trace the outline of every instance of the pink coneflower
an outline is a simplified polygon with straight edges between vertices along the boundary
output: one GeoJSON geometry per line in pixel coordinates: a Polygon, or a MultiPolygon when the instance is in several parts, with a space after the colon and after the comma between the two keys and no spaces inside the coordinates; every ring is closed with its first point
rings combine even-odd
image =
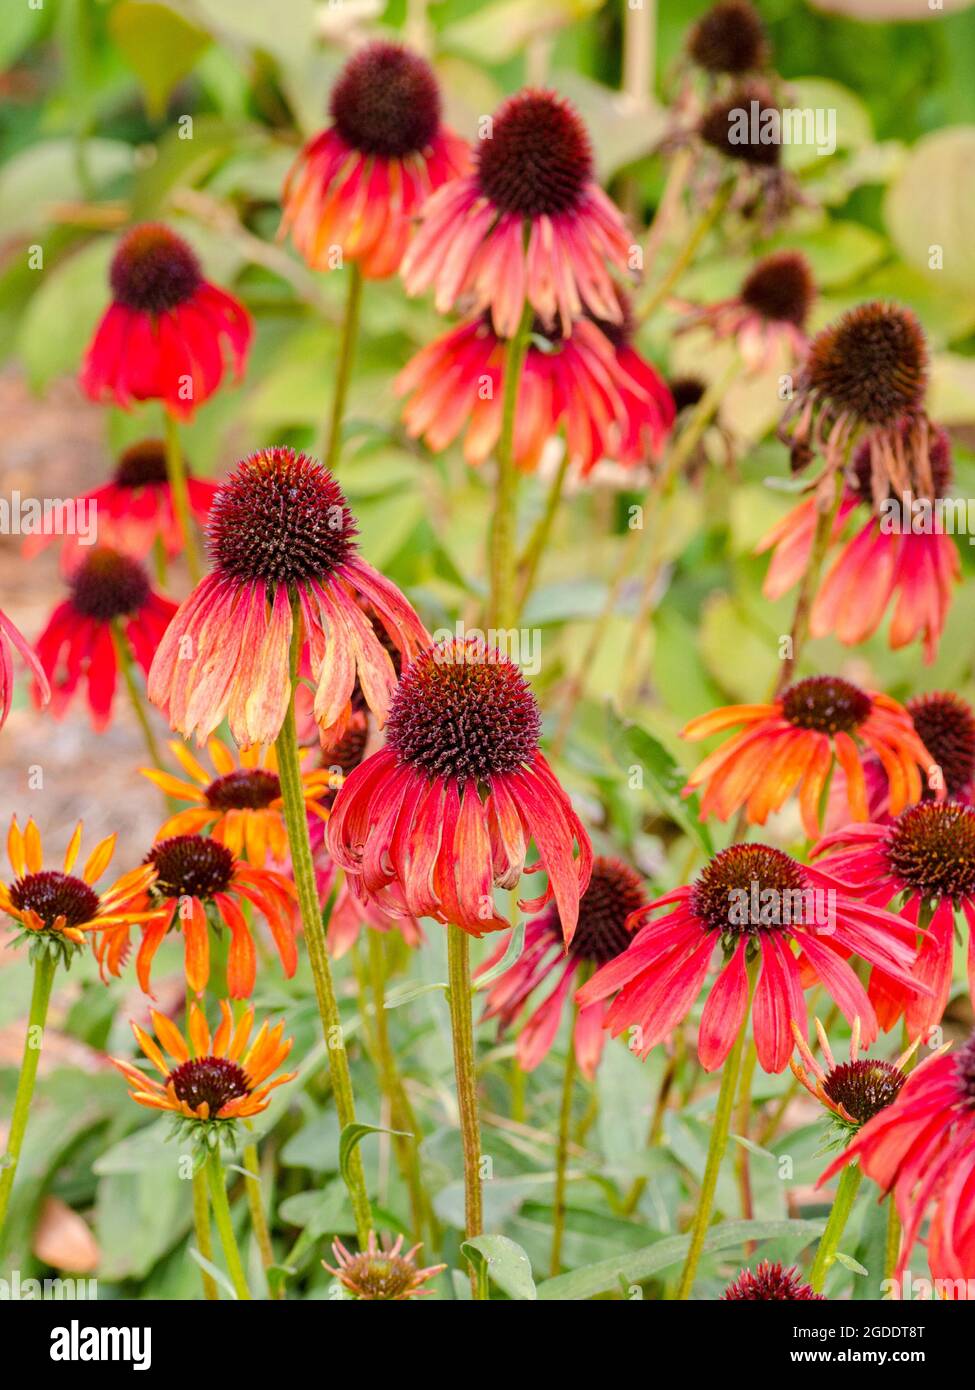
{"type": "Polygon", "coordinates": [[[832,486],[836,470],[846,466],[848,450],[858,432],[864,432],[868,443],[868,492],[879,506],[891,491],[897,497],[916,486],[924,495],[933,495],[927,422],[922,410],[928,375],[928,353],[923,331],[913,312],[895,305],[872,301],[850,310],[813,337],[795,392],[782,418],[780,436],[790,445],[793,471],[802,471],[819,452],[824,464],[822,481],[832,486]]]}
{"type": "Polygon", "coordinates": [[[812,272],[804,256],[797,252],[783,251],[769,255],[757,263],[743,282],[737,295],[703,306],[679,304],[688,313],[680,331],[705,327],[718,340],[733,338],[743,363],[751,371],[762,371],[780,361],[797,362],[804,356],[808,341],[804,328],[815,294],[812,272]]]}
{"type": "Polygon", "coordinates": [[[627,272],[632,243],[619,212],[594,181],[592,152],[586,129],[572,106],[553,92],[525,89],[507,100],[493,116],[487,136],[478,143],[473,173],[442,186],[426,203],[419,229],[404,258],[401,270],[408,293],[417,295],[434,285],[436,309],[443,314],[459,299],[475,313],[489,308],[496,333],[509,340],[517,333],[526,300],[545,325],[560,321],[562,334],[568,338],[584,308],[597,318],[619,323],[622,314],[606,264],[627,272]]]}
{"type": "Polygon", "coordinates": [[[684,739],[699,740],[741,724],[742,730],[705,758],[688,778],[685,796],[702,787],[701,819],[712,814],[725,821],[744,806],[749,823],[763,825],[798,788],[802,823],[810,839],[819,835],[822,795],[835,762],[843,769],[849,814],[858,821],[869,818],[863,761],[871,752],[880,762],[888,778],[890,807],[896,812],[921,798],[925,781],[938,775],[935,762],[919,739],[907,710],[885,694],[864,690],[837,676],[815,676],[796,681],[771,703],[723,707],[690,721],[681,732],[684,739]]]}
{"type": "Polygon", "coordinates": [[[160,399],[175,416],[187,417],[220,387],[225,371],[225,350],[229,348],[237,377],[242,374],[252,335],[252,323],[246,310],[235,298],[205,280],[197,257],[188,244],[162,224],[148,223],[136,226],[121,239],[110,268],[112,302],[100,322],[82,368],[81,385],[94,401],[112,401],[126,409],[134,401],[160,399]]]}
{"type": "MultiPolygon", "coordinates": [[[[875,510],[872,495],[870,439],[859,446],[832,533],[832,542],[840,540],[847,519],[862,500],[871,506],[872,515],[844,545],[815,595],[810,620],[810,633],[814,638],[833,634],[846,645],[857,645],[877,631],[888,609],[893,605],[888,644],[895,649],[922,638],[925,662],[934,660],[954,588],[962,576],[954,539],[937,528],[912,526],[901,498],[887,496],[879,513],[875,510]]],[[[799,581],[808,563],[817,518],[815,499],[808,499],[785,518],[757,546],[759,552],[775,547],[763,590],[767,597],[777,598],[799,581]]],[[[927,499],[910,489],[910,506],[942,500],[951,480],[950,444],[943,429],[928,434],[928,469],[935,489],[927,499]]],[[[906,441],[911,426],[902,428],[906,441]]]]}
{"type": "Polygon", "coordinates": [[[307,263],[316,269],[335,269],[334,252],[339,247],[343,257],[358,263],[364,277],[381,278],[396,272],[408,243],[413,221],[427,196],[449,180],[468,173],[472,161],[469,146],[441,123],[441,97],[433,70],[422,57],[397,44],[377,40],[348,60],[332,91],[330,106],[332,125],[307,143],[284,183],[282,235],[288,232],[307,263]]]}
{"type": "Polygon", "coordinates": [[[357,674],[365,700],[382,725],[397,681],[393,664],[358,601],[367,599],[392,642],[407,661],[429,638],[403,594],[356,553],[356,523],[334,478],[318,461],[285,448],[268,448],[242,461],[218,491],[209,515],[208,538],[213,570],[181,605],[157,651],[149,673],[148,693],[178,732],[203,744],[225,717],[239,746],[272,742],[280,731],[292,693],[289,657],[294,616],[302,622],[311,675],[316,687],[314,716],[325,738],[340,738],[352,714],[351,701],[357,674]]]}
{"type": "MultiPolygon", "coordinates": [[[[523,1071],[536,1069],[551,1048],[573,987],[582,982],[593,968],[599,968],[626,950],[632,938],[633,925],[629,919],[644,902],[645,895],[640,878],[624,863],[598,856],[594,861],[589,885],[579,904],[579,921],[568,953],[564,948],[564,933],[556,907],[527,925],[524,947],[518,961],[492,984],[486,996],[484,1019],[498,1018],[501,1034],[511,1027],[535,990],[554,979],[554,988],[530,1014],[517,1039],[516,1056],[523,1071]]],[[[602,1000],[577,1011],[572,1042],[580,1070],[590,1081],[594,1077],[605,1043],[604,1021],[608,1005],[602,1000]]],[[[484,974],[501,960],[507,947],[506,941],[477,973],[484,974]]]]}
{"type": "MultiPolygon", "coordinates": [[[[536,322],[522,369],[514,431],[514,461],[524,472],[536,469],[548,441],[562,429],[570,463],[585,475],[604,457],[633,467],[658,454],[675,416],[668,390],[652,365],[635,352],[624,329],[615,344],[612,335],[585,318],[576,323],[570,339],[536,322]]],[[[503,395],[502,384],[506,347],[486,316],[462,324],[423,348],[407,365],[396,379],[396,393],[410,396],[402,414],[408,434],[423,438],[431,451],[440,452],[464,431],[464,458],[477,467],[493,454],[501,432],[503,395]]]]}
{"type": "Polygon", "coordinates": [[[12,652],[16,649],[36,682],[36,699],[39,704],[47,704],[52,696],[46,673],[38,655],[22,635],[14,623],[0,610],[0,729],[6,721],[12,704],[14,680],[12,652]]]}
{"type": "Polygon", "coordinates": [[[748,1004],[748,963],[760,960],[761,969],[754,992],[752,1025],[759,1062],[767,1073],[784,1071],[792,1049],[791,1019],[807,1028],[803,983],[819,982],[851,1023],[859,1016],[865,1046],[877,1037],[877,1021],[871,1001],[844,954],[853,953],[910,987],[915,956],[911,929],[899,918],[857,898],[837,878],[799,863],[781,851],[762,844],[737,844],[717,854],[694,881],[651,902],[636,915],[635,922],[645,921],[624,953],[603,967],[576,995],[584,1008],[619,992],[607,1012],[605,1025],[615,1037],[629,1027],[640,1030],[630,1044],[643,1058],[688,1015],[701,990],[718,946],[723,950],[723,963],[703,1008],[697,1049],[703,1068],[712,1072],[724,1063],[741,1028],[748,1004]],[[658,922],[651,916],[664,906],[675,909],[658,922]]]}
{"type": "MultiPolygon", "coordinates": [[[[182,551],[184,542],[174,510],[166,466],[165,446],[163,440],[148,438],[128,446],[118,457],[111,481],[78,497],[74,506],[88,508],[97,530],[97,543],[141,559],[151,553],[158,542],[168,559],[173,559],[182,551]]],[[[215,483],[191,477],[186,481],[191,515],[203,527],[217,488],[215,483]]],[[[86,550],[78,535],[64,535],[61,562],[69,571],[82,561],[86,550]]],[[[48,533],[28,537],[22,549],[29,559],[50,544],[54,537],[48,533]]]]}
{"type": "Polygon", "coordinates": [[[802,1301],[825,1300],[825,1295],[815,1292],[809,1284],[803,1282],[797,1268],[784,1269],[780,1262],[761,1261],[754,1270],[742,1269],[737,1279],[729,1285],[721,1296],[723,1300],[736,1301],[802,1301]]]}
{"type": "Polygon", "coordinates": [[[818,1181],[823,1184],[848,1163],[857,1162],[884,1193],[892,1193],[903,1229],[900,1252],[893,1278],[902,1279],[925,1217],[930,1215],[927,1243],[927,1259],[933,1278],[949,1282],[945,1293],[965,1299],[969,1282],[975,1277],[975,1034],[956,1055],[937,1055],[924,1060],[908,1078],[895,1101],[867,1124],[818,1181]]]}
{"type": "Polygon", "coordinates": [[[405,1253],[401,1253],[404,1241],[401,1234],[389,1248],[380,1248],[374,1231],[370,1231],[366,1249],[352,1254],[337,1237],[332,1244],[334,1267],[323,1261],[323,1265],[355,1299],[362,1301],[404,1301],[428,1295],[431,1291],[423,1286],[448,1267],[444,1264],[423,1268],[417,1267],[416,1256],[421,1247],[418,1243],[405,1253]]]}
{"type": "Polygon", "coordinates": [[[127,644],[136,663],[145,673],[175,612],[176,605],[152,590],[146,571],[139,561],[106,548],[92,549],[68,579],[69,597],[55,608],[36,646],[46,679],[34,698],[44,695],[50,680],[52,714],[62,718],[80,684],[87,684],[87,701],[93,728],[100,733],[111,721],[118,676],[118,662],[113,628],[127,644]]]}
{"type": "Polygon", "coordinates": [[[852,825],[824,837],[815,848],[822,870],[836,876],[870,903],[886,904],[898,898],[900,916],[923,931],[913,978],[929,992],[918,995],[908,982],[873,977],[870,994],[884,1027],[890,1029],[903,1012],[909,1037],[914,1038],[940,1022],[950,996],[953,977],[955,914],[961,910],[969,927],[969,986],[975,1002],[975,808],[948,801],[927,801],[907,809],[887,824],[852,825]]]}
{"type": "Polygon", "coordinates": [[[478,640],[451,639],[421,652],[405,670],[391,705],[385,745],[356,768],[338,793],[327,828],[328,850],[358,897],[373,900],[390,915],[430,916],[478,936],[510,925],[496,912],[493,887],[514,888],[524,870],[529,842],[534,839],[540,857],[527,871],[545,870],[549,883],[542,896],[520,905],[527,912],[537,911],[554,898],[568,944],[576,928],[579,900],[589,881],[592,850],[586,833],[538,746],[541,716],[531,690],[513,663],[478,640]]]}

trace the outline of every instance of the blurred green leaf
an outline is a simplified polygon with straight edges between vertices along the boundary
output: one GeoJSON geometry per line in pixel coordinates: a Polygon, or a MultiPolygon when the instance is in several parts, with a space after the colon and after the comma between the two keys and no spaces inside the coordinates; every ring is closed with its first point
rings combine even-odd
{"type": "Polygon", "coordinates": [[[146,0],[124,0],[110,12],[109,29],[112,37],[128,63],[137,74],[145,92],[147,111],[151,119],[157,119],[164,115],[169,97],[177,83],[191,71],[197,59],[211,42],[210,36],[165,5],[146,0]]]}
{"type": "Polygon", "coordinates": [[[709,856],[715,852],[708,827],[699,821],[696,813],[697,797],[684,798],[680,793],[687,779],[670,754],[658,740],[637,724],[625,721],[610,707],[607,712],[610,747],[620,767],[628,768],[635,765],[646,778],[648,791],[660,810],[682,828],[709,856]]]}

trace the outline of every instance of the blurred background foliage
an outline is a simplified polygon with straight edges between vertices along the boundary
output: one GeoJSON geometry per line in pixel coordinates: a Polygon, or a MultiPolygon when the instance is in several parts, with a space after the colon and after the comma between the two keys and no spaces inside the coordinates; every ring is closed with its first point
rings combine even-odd
{"type": "MultiPolygon", "coordinates": [[[[452,126],[464,134],[522,82],[546,82],[572,97],[589,123],[601,176],[641,229],[651,221],[668,165],[662,152],[684,36],[706,0],[659,0],[653,90],[622,91],[627,4],[594,0],[340,0],[44,0],[7,0],[0,40],[0,355],[40,396],[73,372],[106,299],[105,273],[117,230],[134,220],[166,219],[198,249],[210,280],[236,288],[259,327],[245,383],[209,401],[184,435],[195,471],[214,475],[266,442],[317,448],[324,431],[344,288],[341,273],[313,275],[276,239],[281,183],[301,142],[324,122],[330,85],[350,46],[362,34],[393,30],[432,55],[452,126]]],[[[836,107],[839,148],[827,158],[787,152],[811,200],[770,243],[715,234],[677,288],[682,298],[708,300],[733,293],[756,254],[783,244],[807,253],[820,287],[813,328],[866,297],[895,298],[918,312],[933,350],[931,414],[953,430],[958,494],[975,497],[975,83],[975,10],[966,5],[900,23],[897,0],[759,0],[778,66],[798,104],[836,107]],[[942,247],[942,269],[929,270],[930,246],[942,247]]],[[[638,581],[620,596],[559,771],[591,821],[598,850],[625,854],[663,886],[684,874],[708,843],[676,797],[679,726],[711,705],[765,695],[794,599],[766,603],[754,543],[791,504],[785,449],[771,437],[781,408],[774,374],[734,383],[705,442],[710,458],[668,505],[663,569],[625,725],[605,711],[626,670],[638,581]],[[636,762],[648,775],[636,798],[626,770],[636,762]]],[[[82,963],[83,986],[58,1024],[65,1051],[52,1057],[17,1188],[21,1267],[54,1262],[27,1241],[43,1196],[63,1222],[83,1211],[97,1241],[101,1291],[164,1297],[195,1295],[199,1277],[185,1256],[190,1198],[156,1124],[142,1126],[102,1051],[128,1047],[126,985],[104,989],[82,963]]],[[[408,592],[432,629],[478,613],[490,480],[468,470],[455,449],[435,459],[403,436],[391,384],[398,367],[443,327],[427,302],[406,301],[397,279],[366,285],[363,331],[350,398],[341,479],[360,522],[364,554],[408,592]]],[[[606,1258],[638,1281],[674,1277],[646,1248],[672,1234],[686,1177],[703,1171],[709,1096],[669,1112],[664,1149],[645,1150],[649,1109],[666,1058],[659,1048],[646,1065],[614,1045],[579,1108],[564,1264],[573,1271],[548,1296],[619,1294],[618,1277],[597,1271],[606,1258]],[[636,1178],[646,1182],[632,1212],[624,1201],[636,1178]]],[[[323,1298],[322,1236],[350,1229],[344,1189],[331,1164],[338,1132],[323,1086],[310,981],[302,970],[289,985],[266,972],[258,1007],[286,1010],[304,1075],[263,1119],[266,1189],[291,1287],[323,1298]]],[[[561,1046],[519,1092],[509,1041],[484,1050],[487,1230],[507,1234],[546,1268],[561,1046]]],[[[569,498],[524,621],[541,629],[544,659],[535,683],[542,705],[575,666],[603,603],[630,506],[642,495],[613,479],[569,498]]],[[[454,1264],[462,1219],[459,1149],[452,1108],[442,935],[432,931],[428,947],[412,956],[403,1001],[388,1013],[396,1049],[425,1133],[424,1164],[454,1264]]],[[[958,590],[936,664],[922,669],[917,648],[890,653],[883,632],[852,655],[830,639],[809,644],[803,667],[841,672],[896,695],[952,686],[971,698],[975,585],[958,590]]],[[[823,1209],[806,1189],[821,1169],[815,1116],[751,1159],[764,1254],[793,1260],[811,1231],[782,1219],[823,1209]],[[780,1150],[795,1164],[790,1187],[779,1179],[780,1150]]],[[[670,376],[720,372],[722,352],[672,334],[676,314],[663,309],[643,331],[641,347],[670,376]]],[[[364,1140],[369,1180],[390,1230],[402,1224],[407,1202],[384,1140],[364,1140]]],[[[152,406],[129,415],[106,411],[105,468],[123,443],[159,428],[152,406]]],[[[5,970],[0,1027],[20,1018],[29,984],[24,960],[5,970]]],[[[360,1047],[354,1074],[364,1121],[382,1123],[373,1070],[360,1047]]],[[[882,1232],[864,1200],[847,1241],[863,1267],[882,1232]]],[[[521,525],[526,534],[544,502],[543,478],[523,484],[521,525]]],[[[342,964],[347,1026],[361,1029],[352,962],[342,964]]],[[[876,1297],[875,1282],[837,1265],[833,1286],[876,1297]]],[[[781,1094],[785,1078],[759,1078],[758,1100],[781,1094]]],[[[729,1165],[717,1205],[736,1210],[729,1165]]],[[[712,1267],[699,1291],[714,1295],[724,1278],[712,1267]]],[[[677,226],[660,254],[669,259],[687,227],[677,226]]],[[[800,828],[785,816],[780,838],[799,842],[800,828]]],[[[970,547],[961,543],[967,579],[975,572],[970,547]]],[[[13,1071],[2,1070],[3,1095],[12,1094],[13,1071]]]]}

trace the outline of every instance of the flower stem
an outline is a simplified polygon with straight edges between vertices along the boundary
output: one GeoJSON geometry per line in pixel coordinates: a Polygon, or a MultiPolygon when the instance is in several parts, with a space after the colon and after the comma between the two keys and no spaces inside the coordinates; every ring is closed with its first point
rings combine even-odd
{"type": "Polygon", "coordinates": [[[802,577],[786,653],[782,661],[773,697],[777,697],[790,685],[800,652],[807,637],[812,607],[820,575],[832,535],[834,523],[842,496],[842,486],[839,478],[834,477],[830,484],[834,490],[828,505],[819,510],[808,563],[802,577]]]}
{"type": "Polygon", "coordinates": [[[901,1225],[894,1195],[891,1191],[887,1199],[887,1226],[884,1271],[884,1278],[888,1280],[892,1279],[896,1268],[900,1249],[901,1235],[901,1225]]]}
{"type": "Polygon", "coordinates": [[[491,625],[502,629],[512,626],[515,614],[514,592],[517,484],[517,470],[514,459],[514,434],[519,384],[528,347],[533,310],[526,300],[516,335],[507,344],[503,375],[502,417],[497,454],[497,471],[494,515],[489,539],[490,581],[488,620],[491,625]]]}
{"type": "MultiPolygon", "coordinates": [[[[209,1214],[209,1207],[206,1175],[201,1168],[193,1176],[193,1209],[195,1237],[198,1251],[209,1263],[213,1264],[213,1250],[209,1214]]],[[[205,1301],[218,1301],[219,1296],[216,1282],[211,1274],[201,1266],[201,1276],[205,1301]]]]}
{"type": "Polygon", "coordinates": [[[822,1292],[829,1269],[835,1261],[838,1249],[862,1179],[862,1171],[857,1162],[847,1164],[843,1172],[826,1227],[820,1239],[809,1279],[810,1286],[817,1292],[822,1292]]]}
{"type": "Polygon", "coordinates": [[[160,768],[164,766],[142,694],[135,676],[132,652],[128,639],[119,620],[115,618],[110,625],[117,663],[126,686],[132,708],[141,730],[150,760],[154,767],[160,768]]]}
{"type": "Polygon", "coordinates": [[[553,1277],[559,1274],[561,1269],[566,1205],[566,1175],[573,1096],[577,1067],[574,1038],[578,1006],[575,1005],[573,1011],[563,1076],[557,1149],[552,1242],[550,1272],[553,1277]]]}
{"type": "Polygon", "coordinates": [[[333,395],[323,454],[323,460],[330,471],[335,471],[339,461],[345,407],[359,329],[363,280],[357,261],[349,264],[346,306],[343,320],[333,395]]]}
{"type": "MultiPolygon", "coordinates": [[[[301,779],[294,709],[293,693],[276,744],[283,808],[302,923],[327,1050],[329,1070],[340,1130],[356,1121],[353,1091],[340,1016],[326,948],[326,938],[316,886],[301,779]]],[[[347,1183],[360,1245],[364,1247],[373,1224],[360,1150],[356,1146],[350,1154],[347,1166],[347,1183]]],[[[296,684],[302,639],[300,610],[295,602],[293,606],[293,631],[291,647],[291,667],[292,687],[296,684]]]]}
{"type": "Polygon", "coordinates": [[[715,1191],[722,1161],[727,1147],[730,1125],[747,1036],[751,997],[754,987],[755,965],[749,969],[749,1003],[735,1042],[723,1070],[699,1200],[691,1230],[690,1244],[681,1275],[676,1298],[680,1301],[688,1300],[691,1294],[704,1242],[710,1222],[715,1191]]]}
{"type": "Polygon", "coordinates": [[[165,450],[167,475],[170,487],[174,511],[184,546],[188,571],[194,587],[202,577],[198,550],[193,526],[184,456],[179,438],[178,425],[175,416],[168,410],[164,413],[165,425],[165,450]]]}
{"type": "Polygon", "coordinates": [[[680,278],[690,265],[703,241],[720,216],[729,201],[734,185],[733,180],[727,180],[718,188],[711,201],[694,224],[665,275],[639,309],[637,317],[641,321],[647,320],[666,299],[680,278]]]}
{"type": "Polygon", "coordinates": [[[245,1188],[251,1219],[251,1227],[260,1252],[262,1264],[268,1278],[268,1287],[271,1298],[281,1298],[283,1290],[278,1280],[272,1281],[270,1271],[275,1262],[275,1258],[261,1190],[261,1177],[257,1146],[253,1143],[245,1146],[242,1155],[242,1165],[246,1170],[245,1188]]]}
{"type": "Polygon", "coordinates": [[[368,948],[369,973],[375,1019],[374,1042],[381,1087],[389,1102],[392,1128],[413,1135],[409,1139],[403,1134],[393,1136],[393,1145],[399,1167],[409,1194],[413,1230],[418,1240],[424,1238],[424,1231],[429,1232],[431,1244],[439,1240],[439,1231],[421,1176],[418,1148],[420,1140],[414,1113],[398,1070],[390,1039],[385,1005],[386,963],[383,935],[367,926],[365,930],[368,948]]]}
{"type": "Polygon", "coordinates": [[[27,1126],[43,1040],[44,1031],[53,982],[57,966],[57,956],[44,952],[37,955],[34,966],[33,988],[20,1073],[18,1081],[6,1150],[0,1170],[0,1238],[3,1234],[11,1192],[27,1126]]]}
{"type": "Polygon", "coordinates": [[[214,1219],[220,1239],[232,1283],[238,1299],[250,1302],[251,1297],[233,1227],[226,1186],[223,1164],[218,1152],[212,1152],[207,1160],[205,1169],[214,1219]]]}
{"type": "Polygon", "coordinates": [[[548,492],[544,510],[517,565],[518,587],[514,615],[519,616],[533,589],[540,561],[547,545],[558,508],[569,463],[569,454],[566,448],[548,492]]]}
{"type": "MultiPolygon", "coordinates": [[[[463,1147],[465,1190],[465,1235],[469,1239],[482,1233],[481,1147],[474,1046],[468,936],[461,928],[452,924],[447,927],[449,996],[455,1073],[463,1147]]],[[[486,1291],[481,1278],[472,1264],[471,1269],[472,1294],[475,1299],[485,1298],[486,1291]]]]}

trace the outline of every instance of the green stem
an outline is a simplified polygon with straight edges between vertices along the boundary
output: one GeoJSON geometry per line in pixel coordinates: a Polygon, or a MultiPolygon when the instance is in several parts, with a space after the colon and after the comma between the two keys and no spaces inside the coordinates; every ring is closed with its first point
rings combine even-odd
{"type": "Polygon", "coordinates": [[[841,484],[842,470],[838,470],[838,476],[832,479],[833,495],[828,506],[818,512],[809,559],[800,583],[787,652],[782,661],[773,696],[777,698],[790,684],[802,648],[807,637],[812,607],[819,579],[832,536],[834,523],[840,504],[843,490],[841,484]]]}
{"type": "Polygon", "coordinates": [[[140,727],[151,763],[156,769],[164,766],[142,694],[135,676],[131,647],[119,620],[115,619],[111,624],[111,634],[117,662],[127,689],[133,711],[140,727]]]}
{"type": "Polygon", "coordinates": [[[552,1242],[550,1272],[553,1277],[559,1274],[561,1269],[566,1207],[566,1177],[573,1094],[577,1068],[574,1039],[575,1028],[578,1006],[574,1006],[563,1076],[557,1149],[552,1242]]]}
{"type": "Polygon", "coordinates": [[[22,1061],[6,1149],[0,1174],[0,1238],[3,1233],[11,1193],[29,1117],[30,1108],[42,1048],[44,1031],[57,961],[56,955],[44,952],[37,955],[34,966],[33,987],[22,1061]]]}
{"type": "Polygon", "coordinates": [[[749,1003],[733,1048],[724,1065],[698,1205],[692,1226],[690,1244],[681,1275],[676,1298],[680,1301],[688,1300],[691,1294],[704,1242],[710,1222],[715,1191],[722,1161],[726,1152],[731,1120],[748,1029],[748,1018],[754,985],[755,965],[749,968],[749,1003]]]}
{"type": "MultiPolygon", "coordinates": [[[[293,693],[276,744],[283,808],[302,923],[326,1045],[330,1075],[340,1130],[356,1122],[353,1091],[341,1020],[328,958],[325,933],[316,885],[301,779],[293,693]]],[[[373,1224],[360,1150],[357,1146],[350,1155],[347,1167],[347,1183],[360,1245],[364,1247],[373,1224]]],[[[296,684],[302,640],[300,609],[294,601],[291,652],[292,687],[296,684]]]]}
{"type": "Polygon", "coordinates": [[[719,187],[707,208],[703,211],[684,242],[680,251],[671,264],[666,274],[638,311],[638,317],[641,321],[649,318],[668,296],[684,272],[688,269],[705,237],[717,221],[729,201],[734,185],[730,179],[719,187]]]}
{"type": "MultiPolygon", "coordinates": [[[[195,1236],[198,1251],[209,1263],[213,1264],[213,1249],[209,1215],[209,1209],[206,1174],[201,1169],[193,1174],[193,1211],[195,1236]]],[[[216,1281],[208,1271],[201,1267],[201,1275],[205,1301],[218,1301],[219,1296],[216,1281]]]]}
{"type": "Polygon", "coordinates": [[[888,1280],[892,1279],[896,1268],[900,1249],[901,1235],[901,1225],[893,1192],[887,1198],[888,1213],[884,1269],[884,1278],[888,1280]]]}
{"type": "Polygon", "coordinates": [[[270,1271],[276,1262],[264,1207],[257,1145],[253,1143],[244,1147],[242,1157],[242,1165],[246,1170],[245,1188],[251,1219],[251,1227],[260,1252],[262,1264],[268,1279],[268,1288],[272,1298],[281,1298],[283,1291],[280,1282],[271,1278],[270,1271]]]}
{"type": "Polygon", "coordinates": [[[514,589],[517,483],[517,470],[514,459],[514,434],[520,378],[528,348],[533,312],[526,299],[517,334],[507,343],[503,376],[502,418],[497,453],[497,471],[494,515],[490,535],[490,584],[488,620],[492,626],[503,629],[512,626],[515,615],[514,589]]]}
{"type": "Polygon", "coordinates": [[[201,569],[190,505],[185,461],[179,437],[177,419],[168,409],[164,414],[165,424],[165,447],[167,475],[170,487],[174,511],[184,546],[189,575],[194,587],[201,579],[201,569]]]}
{"type": "Polygon", "coordinates": [[[844,1168],[827,1224],[819,1243],[809,1279],[810,1286],[818,1293],[822,1292],[828,1272],[833,1264],[862,1179],[862,1171],[857,1162],[851,1162],[844,1168]]]}
{"type": "Polygon", "coordinates": [[[389,1102],[392,1128],[406,1133],[394,1136],[393,1145],[398,1165],[409,1194],[412,1224],[417,1239],[424,1239],[424,1230],[429,1232],[432,1243],[438,1239],[435,1217],[423,1185],[419,1160],[419,1136],[415,1116],[398,1070],[389,1034],[385,1003],[385,989],[387,976],[383,934],[367,926],[365,930],[368,947],[369,973],[375,1018],[374,1039],[381,1087],[389,1102]]]}
{"type": "Polygon", "coordinates": [[[558,509],[569,464],[569,454],[566,448],[548,492],[544,510],[531,536],[521,559],[518,563],[518,590],[515,607],[516,617],[520,614],[532,592],[542,556],[547,545],[558,509]]]}
{"type": "Polygon", "coordinates": [[[226,1189],[225,1176],[222,1162],[218,1152],[212,1152],[206,1162],[205,1170],[214,1220],[220,1239],[231,1280],[238,1299],[250,1302],[251,1297],[234,1231],[226,1189]]]}
{"type": "Polygon", "coordinates": [[[334,472],[339,461],[345,407],[359,331],[363,278],[357,262],[352,261],[347,269],[349,275],[346,304],[341,335],[331,410],[325,438],[324,461],[329,469],[334,472]]]}
{"type": "MultiPolygon", "coordinates": [[[[470,1239],[482,1233],[481,1147],[473,1031],[471,982],[469,962],[469,938],[461,928],[452,924],[447,927],[449,996],[455,1073],[463,1148],[465,1191],[465,1236],[470,1239]]],[[[471,1264],[472,1295],[476,1300],[486,1296],[483,1280],[471,1264]]]]}

